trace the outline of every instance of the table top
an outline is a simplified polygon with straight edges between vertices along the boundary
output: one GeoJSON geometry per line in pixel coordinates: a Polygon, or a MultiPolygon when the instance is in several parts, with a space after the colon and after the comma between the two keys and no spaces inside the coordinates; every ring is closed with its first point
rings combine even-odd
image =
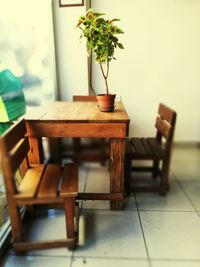
{"type": "Polygon", "coordinates": [[[76,102],[58,101],[54,101],[56,102],[49,103],[44,106],[40,107],[35,107],[27,109],[27,114],[25,115],[25,119],[30,122],[32,121],[37,122],[46,122],[44,121],[52,122],[56,121],[63,122],[117,122],[122,122],[129,123],[130,120],[122,102],[115,102],[116,106],[113,112],[100,112],[97,106],[97,102],[76,102]]]}

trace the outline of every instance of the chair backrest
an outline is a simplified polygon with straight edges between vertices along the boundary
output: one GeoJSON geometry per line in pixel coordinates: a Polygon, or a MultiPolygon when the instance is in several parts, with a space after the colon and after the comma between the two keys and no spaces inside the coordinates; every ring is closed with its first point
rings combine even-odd
{"type": "Polygon", "coordinates": [[[156,120],[155,126],[157,129],[157,133],[156,137],[159,141],[160,143],[163,136],[166,140],[166,148],[170,146],[173,139],[174,132],[176,120],[176,116],[177,116],[176,112],[167,106],[161,103],[159,105],[158,112],[156,120]]]}
{"type": "Polygon", "coordinates": [[[95,101],[93,102],[97,101],[97,100],[96,96],[86,95],[74,95],[73,97],[73,101],[85,101],[83,102],[92,101],[92,102],[95,101]]]}
{"type": "Polygon", "coordinates": [[[23,119],[18,122],[17,122],[12,126],[4,133],[0,139],[1,162],[2,168],[4,174],[4,178],[7,191],[8,194],[13,194],[17,193],[17,188],[15,179],[15,175],[16,171],[20,168],[21,163],[25,160],[27,169],[29,165],[27,157],[27,154],[30,149],[28,138],[26,135],[26,128],[24,119],[23,119]]]}

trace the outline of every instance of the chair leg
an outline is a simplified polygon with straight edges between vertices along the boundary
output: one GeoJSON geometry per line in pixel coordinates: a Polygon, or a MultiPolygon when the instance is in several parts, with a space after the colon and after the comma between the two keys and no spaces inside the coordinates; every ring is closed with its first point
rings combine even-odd
{"type": "Polygon", "coordinates": [[[22,231],[21,216],[20,211],[18,206],[16,206],[10,205],[9,212],[10,219],[12,231],[13,241],[14,243],[21,242],[22,240],[22,231]]]}
{"type": "Polygon", "coordinates": [[[75,222],[74,225],[75,233],[76,243],[80,242],[79,241],[78,237],[79,238],[78,232],[79,234],[79,204],[77,201],[75,207],[74,222],[75,222]]]}
{"type": "Polygon", "coordinates": [[[152,176],[153,178],[157,178],[157,177],[159,173],[159,160],[154,160],[153,163],[153,169],[152,176]]]}
{"type": "Polygon", "coordinates": [[[73,197],[67,197],[69,198],[65,198],[64,203],[65,209],[66,227],[67,234],[67,238],[72,239],[74,240],[70,246],[69,247],[70,250],[74,248],[76,244],[75,239],[75,225],[74,221],[75,213],[75,198],[73,197]]]}
{"type": "Polygon", "coordinates": [[[73,144],[73,148],[74,160],[78,165],[79,162],[78,157],[80,150],[81,139],[79,138],[73,138],[72,140],[73,144]]]}
{"type": "Polygon", "coordinates": [[[163,162],[163,164],[161,174],[160,188],[159,191],[161,195],[166,195],[166,194],[169,189],[169,159],[165,159],[163,162]]]}

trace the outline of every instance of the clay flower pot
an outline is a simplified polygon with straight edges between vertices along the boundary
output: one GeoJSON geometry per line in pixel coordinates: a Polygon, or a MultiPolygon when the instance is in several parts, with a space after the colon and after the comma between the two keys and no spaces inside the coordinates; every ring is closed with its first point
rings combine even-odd
{"type": "Polygon", "coordinates": [[[98,94],[97,96],[98,106],[99,110],[103,112],[109,112],[113,111],[115,107],[114,102],[115,104],[115,99],[116,95],[114,94],[98,94]]]}

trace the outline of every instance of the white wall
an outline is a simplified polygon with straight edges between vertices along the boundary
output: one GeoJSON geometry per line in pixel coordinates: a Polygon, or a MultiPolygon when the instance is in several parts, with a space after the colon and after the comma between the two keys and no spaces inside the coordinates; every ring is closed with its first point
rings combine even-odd
{"type": "Polygon", "coordinates": [[[58,99],[63,100],[72,100],[72,95],[79,94],[88,94],[88,74],[87,55],[85,49],[84,43],[79,41],[80,31],[76,27],[80,15],[85,14],[86,8],[85,6],[75,7],[59,7],[58,0],[52,0],[54,15],[54,31],[56,52],[57,62],[57,75],[59,90],[58,95],[58,99]]]}
{"type": "MultiPolygon", "coordinates": [[[[199,120],[200,87],[200,1],[188,0],[92,0],[92,7],[97,11],[106,13],[109,18],[116,17],[122,19],[118,24],[125,32],[121,40],[125,46],[125,50],[119,50],[116,55],[117,59],[115,62],[111,62],[109,82],[111,91],[120,94],[131,119],[131,135],[149,135],[154,133],[154,126],[155,115],[159,102],[163,102],[176,110],[178,114],[176,133],[176,140],[183,141],[200,141],[200,118],[199,120]]],[[[102,78],[95,67],[95,87],[99,91],[101,87],[102,78]]]]}
{"type": "MultiPolygon", "coordinates": [[[[200,122],[199,117],[200,89],[200,1],[192,0],[92,0],[91,5],[97,11],[106,13],[109,18],[119,17],[121,20],[118,24],[126,33],[120,38],[126,49],[117,51],[116,56],[117,60],[110,63],[110,70],[109,83],[111,92],[120,95],[125,105],[131,120],[131,135],[154,135],[154,128],[153,128],[156,112],[159,102],[163,102],[176,110],[178,114],[175,139],[179,141],[200,141],[200,122]]],[[[72,94],[87,94],[86,86],[88,82],[87,75],[87,59],[84,44],[80,45],[78,37],[79,33],[73,29],[78,16],[84,13],[84,7],[74,8],[60,8],[56,7],[56,24],[57,32],[56,36],[58,45],[57,49],[59,64],[59,76],[62,99],[70,99],[72,94]]],[[[94,86],[98,92],[104,92],[104,86],[98,66],[94,65],[94,86]]]]}

